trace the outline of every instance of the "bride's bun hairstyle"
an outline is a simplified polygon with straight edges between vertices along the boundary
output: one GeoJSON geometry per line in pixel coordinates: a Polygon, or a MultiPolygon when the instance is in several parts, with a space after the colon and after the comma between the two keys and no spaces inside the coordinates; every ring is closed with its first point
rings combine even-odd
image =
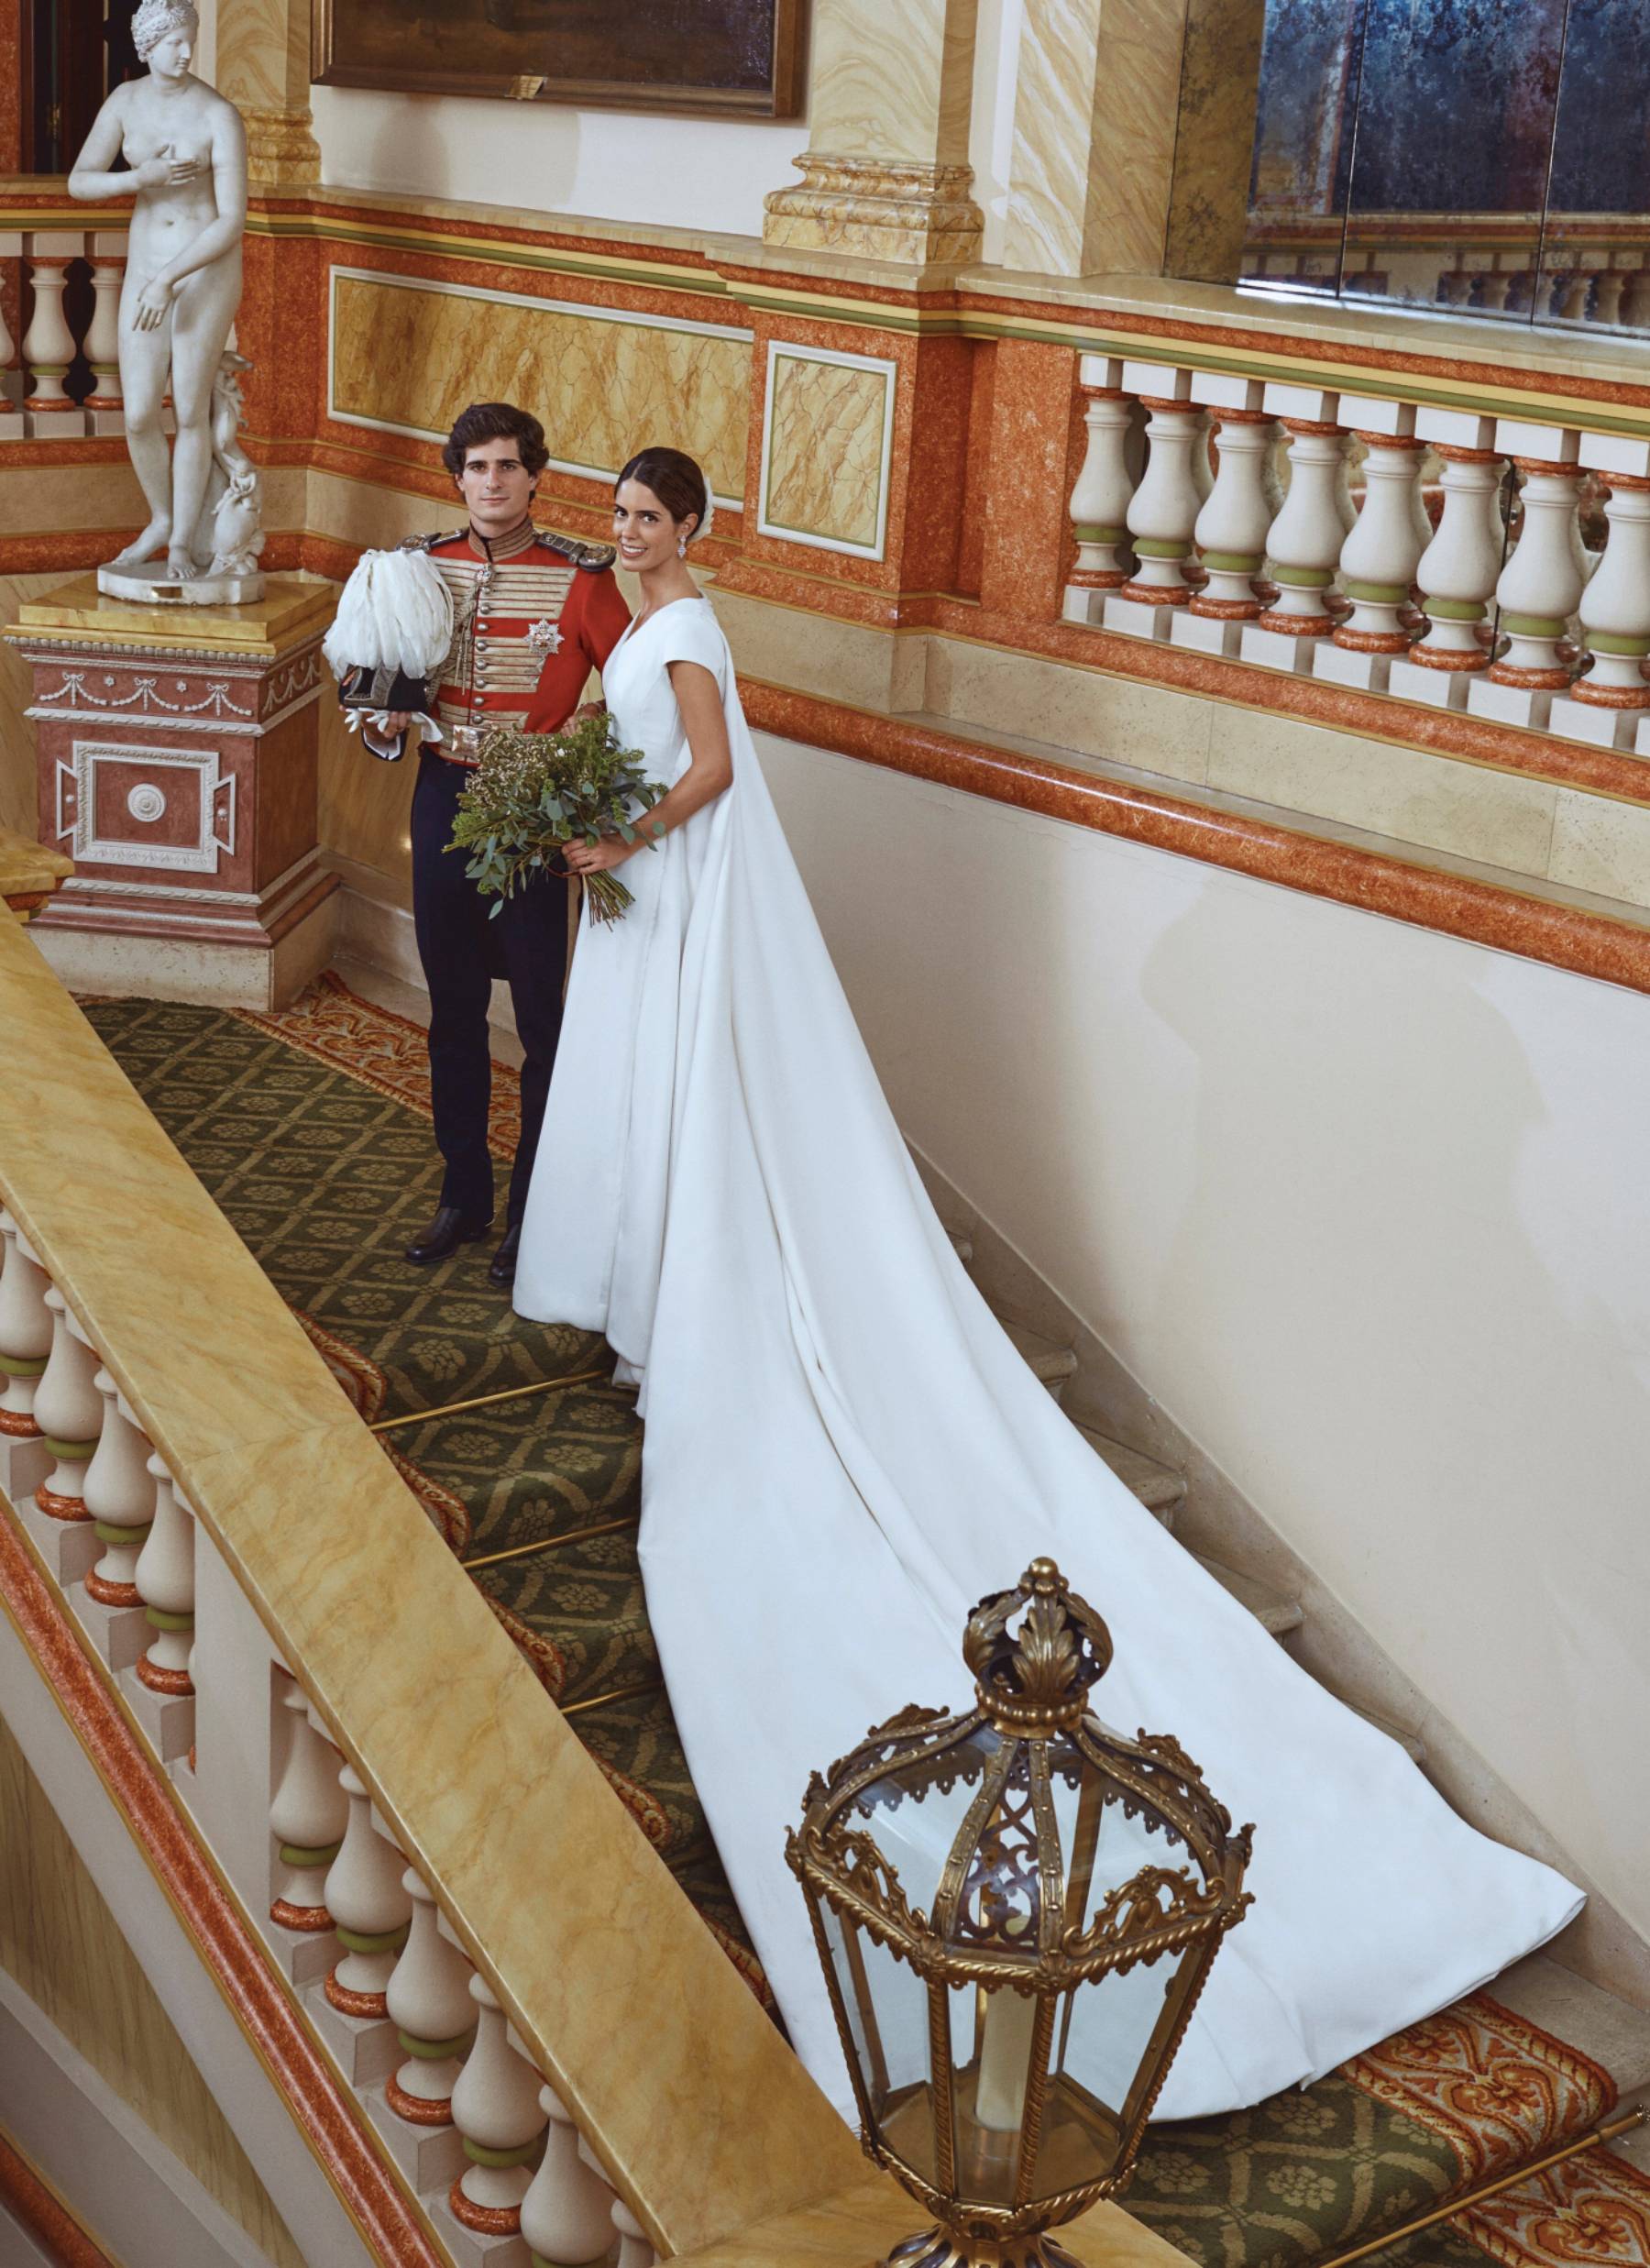
{"type": "Polygon", "coordinates": [[[690,542],[706,534],[711,524],[713,508],[704,474],[697,461],[684,452],[666,446],[646,447],[632,457],[620,471],[614,489],[632,479],[657,497],[676,523],[693,516],[697,523],[687,540],[690,542]]]}

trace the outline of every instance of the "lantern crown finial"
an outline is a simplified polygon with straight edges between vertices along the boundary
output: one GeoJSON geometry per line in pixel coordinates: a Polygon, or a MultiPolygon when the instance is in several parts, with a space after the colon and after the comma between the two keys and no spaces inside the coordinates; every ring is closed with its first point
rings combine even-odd
{"type": "Polygon", "coordinates": [[[984,1598],[966,1624],[962,1649],[964,1661],[975,1679],[981,1705],[999,1729],[1026,1733],[1072,1725],[1086,1712],[1089,1690],[1109,1667],[1114,1649],[1104,1618],[1070,1589],[1054,1560],[1040,1557],[1030,1564],[1016,1588],[984,1598]]]}

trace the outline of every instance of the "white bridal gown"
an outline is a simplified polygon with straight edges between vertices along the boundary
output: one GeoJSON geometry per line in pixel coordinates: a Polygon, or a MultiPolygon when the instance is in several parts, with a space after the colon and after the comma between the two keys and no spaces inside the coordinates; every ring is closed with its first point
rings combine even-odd
{"type": "Polygon", "coordinates": [[[1254,1820],[1253,1909],[1224,1943],[1158,2108],[1166,2119],[1229,2110],[1314,2075],[1472,1988],[1561,1928],[1582,1900],[1559,1875],[1481,1836],[1452,1812],[1397,1745],[1331,1698],[1183,1551],[1091,1450],[1013,1349],[958,1261],[916,1175],[842,993],[766,789],[711,604],[697,598],[664,607],[622,639],[604,677],[619,735],[668,785],[689,761],[666,663],[700,661],[721,686],[735,769],[731,790],[622,871],[637,901],[622,921],[580,934],[513,1294],[522,1315],[600,1330],[642,1381],[645,1426],[641,1551],[650,1615],[695,1784],[797,2050],[833,2101],[848,2104],[848,2083],[801,1898],[781,1854],[808,1778],[905,1703],[970,1705],[959,1640],[970,1608],[1047,1552],[1111,1626],[1116,1656],[1094,1699],[1106,1723],[1173,1733],[1238,1821],[1254,1820]]]}

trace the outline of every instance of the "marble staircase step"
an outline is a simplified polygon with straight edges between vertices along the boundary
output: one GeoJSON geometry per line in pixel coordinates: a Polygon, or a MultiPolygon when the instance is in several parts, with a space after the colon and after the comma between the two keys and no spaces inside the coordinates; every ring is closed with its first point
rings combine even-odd
{"type": "Polygon", "coordinates": [[[1006,1334],[1056,1401],[1060,1401],[1066,1384],[1078,1367],[1078,1358],[1071,1347],[1064,1347],[1018,1323],[1000,1318],[1006,1334]]]}
{"type": "Polygon", "coordinates": [[[1305,1618],[1299,1602],[1259,1579],[1197,1553],[1198,1564],[1260,1621],[1264,1628],[1276,1638],[1282,1639],[1302,1627],[1305,1618]]]}
{"type": "Polygon", "coordinates": [[[1396,1742],[1417,1766],[1424,1766],[1426,1752],[1424,1744],[1417,1734],[1382,1716],[1379,1712],[1339,1696],[1345,1706],[1396,1742]]]}
{"type": "Polygon", "coordinates": [[[1176,1511],[1186,1496],[1184,1477],[1147,1455],[1114,1440],[1093,1428],[1079,1423],[1076,1429],[1137,1498],[1172,1532],[1176,1511]]]}

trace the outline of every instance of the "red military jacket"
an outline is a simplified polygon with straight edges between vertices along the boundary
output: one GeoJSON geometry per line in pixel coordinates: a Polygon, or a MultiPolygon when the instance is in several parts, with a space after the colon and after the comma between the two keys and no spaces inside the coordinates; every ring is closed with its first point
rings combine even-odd
{"type": "Polygon", "coordinates": [[[525,522],[519,530],[490,541],[468,531],[414,538],[410,546],[424,549],[454,598],[455,634],[435,690],[434,712],[445,736],[443,755],[473,765],[477,757],[471,733],[507,720],[534,732],[557,731],[576,710],[590,670],[601,670],[630,620],[612,573],[614,549],[548,534],[525,522]]]}

